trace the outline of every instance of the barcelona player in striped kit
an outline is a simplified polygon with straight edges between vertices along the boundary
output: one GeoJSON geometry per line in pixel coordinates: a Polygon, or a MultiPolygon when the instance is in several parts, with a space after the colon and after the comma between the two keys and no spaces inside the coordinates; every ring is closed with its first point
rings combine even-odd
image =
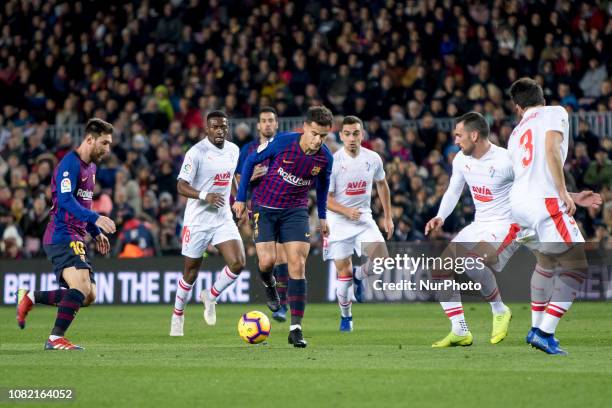
{"type": "Polygon", "coordinates": [[[333,160],[333,156],[323,142],[331,128],[333,117],[329,109],[322,106],[309,108],[303,127],[303,133],[287,133],[278,135],[271,141],[260,145],[254,154],[249,155],[242,169],[242,175],[236,201],[233,206],[236,215],[241,218],[245,210],[248,186],[256,164],[269,160],[269,168],[253,198],[257,205],[254,210],[255,237],[260,273],[266,289],[268,307],[274,312],[281,308],[272,271],[276,257],[276,241],[284,246],[289,268],[289,277],[287,294],[292,316],[288,341],[296,347],[307,347],[303,336],[301,324],[306,304],[306,289],[305,266],[310,247],[310,234],[308,211],[308,192],[312,186],[316,186],[317,198],[317,206],[321,233],[325,238],[328,234],[326,215],[327,197],[333,160]]]}
{"type": "Polygon", "coordinates": [[[54,327],[45,345],[45,350],[82,350],[80,346],[71,343],[64,335],[80,308],[94,302],[96,291],[93,269],[89,262],[84,241],[88,232],[95,240],[97,250],[103,254],[108,253],[110,248],[109,241],[103,233],[114,233],[116,228],[112,220],[91,210],[95,182],[96,164],[109,154],[112,140],[113,126],[101,119],[93,118],[86,123],[84,140],[76,150],[68,153],[56,167],[51,184],[53,206],[50,213],[50,219],[43,238],[44,251],[53,264],[60,289],[49,291],[31,291],[20,289],[17,295],[17,321],[20,327],[24,329],[26,316],[35,303],[58,306],[57,316],[54,327]]]}
{"type": "MultiPolygon", "coordinates": [[[[257,125],[258,137],[241,148],[238,164],[235,174],[239,184],[243,165],[249,155],[257,150],[259,146],[271,140],[276,134],[278,130],[278,116],[276,110],[271,107],[263,107],[259,112],[257,125]]],[[[287,297],[288,267],[285,253],[282,245],[277,243],[276,248],[276,258],[273,270],[273,274],[276,280],[276,286],[279,296],[281,305],[280,309],[273,313],[272,317],[276,320],[282,322],[286,321],[287,303],[287,297]]],[[[266,175],[269,164],[269,160],[256,165],[250,181],[253,195],[260,188],[262,178],[266,175]]]]}

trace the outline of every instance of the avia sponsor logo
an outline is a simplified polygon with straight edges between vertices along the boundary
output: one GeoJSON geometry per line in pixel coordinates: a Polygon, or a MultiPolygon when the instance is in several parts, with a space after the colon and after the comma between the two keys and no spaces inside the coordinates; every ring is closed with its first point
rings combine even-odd
{"type": "Polygon", "coordinates": [[[93,196],[93,191],[89,190],[78,189],[76,196],[88,201],[92,200],[93,196]]]}
{"type": "Polygon", "coordinates": [[[229,185],[231,178],[231,173],[232,172],[228,171],[224,173],[219,173],[215,175],[213,185],[216,186],[225,186],[229,185]]]}
{"type": "Polygon", "coordinates": [[[292,174],[287,172],[281,167],[279,167],[277,173],[281,176],[284,181],[292,185],[300,187],[303,186],[308,186],[311,184],[311,180],[306,180],[300,177],[298,177],[292,174]]]}
{"type": "Polygon", "coordinates": [[[484,186],[478,187],[480,186],[472,186],[472,188],[473,198],[481,202],[489,202],[493,200],[493,195],[491,191],[488,187],[484,186]]]}
{"type": "Polygon", "coordinates": [[[348,182],[346,191],[346,195],[351,196],[361,195],[366,193],[367,183],[366,181],[362,180],[354,182],[348,182]]]}

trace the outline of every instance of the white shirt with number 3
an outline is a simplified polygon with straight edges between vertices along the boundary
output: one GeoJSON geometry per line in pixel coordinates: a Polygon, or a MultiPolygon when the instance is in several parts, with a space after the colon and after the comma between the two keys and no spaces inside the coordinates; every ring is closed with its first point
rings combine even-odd
{"type": "Polygon", "coordinates": [[[567,111],[562,106],[544,106],[527,109],[522,120],[514,129],[509,139],[508,150],[513,163],[514,175],[514,182],[511,194],[511,203],[516,204],[541,198],[559,198],[558,192],[548,166],[546,156],[546,131],[556,131],[562,133],[563,139],[560,148],[561,159],[564,163],[568,152],[569,126],[567,111]]]}

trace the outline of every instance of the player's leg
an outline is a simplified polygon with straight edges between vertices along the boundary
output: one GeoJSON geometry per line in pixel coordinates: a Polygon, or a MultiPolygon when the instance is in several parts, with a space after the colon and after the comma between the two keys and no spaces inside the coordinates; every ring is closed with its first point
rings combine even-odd
{"type": "Polygon", "coordinates": [[[540,247],[540,253],[553,258],[556,262],[559,272],[558,276],[554,279],[552,294],[538,328],[533,335],[530,342],[531,345],[549,354],[568,354],[558,346],[560,345],[554,336],[558,323],[571,306],[587,274],[588,266],[584,249],[584,240],[573,218],[567,214],[561,201],[555,198],[546,198],[544,206],[549,215],[534,227],[537,235],[540,247]]]}
{"type": "Polygon", "coordinates": [[[284,247],[286,251],[289,269],[289,276],[287,297],[291,312],[291,318],[289,342],[296,347],[306,347],[307,343],[303,338],[302,331],[302,321],[306,307],[307,295],[307,282],[305,272],[306,259],[310,248],[310,244],[306,242],[293,242],[284,242],[284,247]]]}
{"type": "MultiPolygon", "coordinates": [[[[432,344],[432,348],[442,348],[456,346],[470,346],[473,341],[473,337],[466,322],[462,305],[460,292],[454,289],[447,290],[439,290],[436,295],[441,306],[451,323],[451,330],[449,334],[442,339],[432,344]]],[[[450,281],[454,281],[454,270],[443,269],[435,269],[431,271],[431,277],[433,282],[443,286],[450,281]]],[[[440,256],[443,259],[450,257],[464,256],[466,250],[454,241],[444,250],[440,256]]],[[[463,235],[460,232],[457,236],[460,240],[455,239],[460,242],[463,235]]],[[[462,231],[470,227],[468,226],[462,231]]]]}
{"type": "Polygon", "coordinates": [[[203,254],[211,240],[211,232],[198,227],[184,226],[182,234],[182,253],[184,260],[184,266],[183,275],[177,285],[177,290],[175,296],[174,308],[171,320],[171,325],[170,336],[184,336],[184,312],[186,305],[191,298],[192,287],[196,280],[201,266],[203,254]]]}
{"type": "Polygon", "coordinates": [[[526,341],[529,345],[533,337],[539,328],[547,306],[551,298],[552,294],[555,277],[556,260],[553,256],[549,256],[540,252],[537,250],[533,250],[536,260],[536,264],[532,275],[530,284],[531,300],[531,307],[532,327],[526,337],[526,341]]]}
{"type": "Polygon", "coordinates": [[[376,258],[388,258],[388,250],[383,237],[376,223],[371,219],[370,226],[358,234],[355,240],[354,250],[358,256],[365,254],[367,258],[366,262],[362,265],[353,267],[353,287],[355,299],[361,304],[364,300],[364,280],[370,276],[374,275],[373,270],[373,263],[376,258]]]}
{"type": "Polygon", "coordinates": [[[71,343],[64,337],[66,332],[70,326],[80,308],[91,291],[92,284],[90,280],[90,269],[78,269],[75,267],[70,267],[63,270],[62,274],[62,278],[68,287],[68,289],[58,304],[58,309],[55,323],[45,347],[48,350],[62,350],[83,349],[71,343]]]}
{"type": "Polygon", "coordinates": [[[282,211],[279,221],[279,242],[283,244],[287,257],[289,273],[288,289],[287,293],[288,301],[291,311],[291,322],[288,342],[296,347],[307,347],[307,342],[303,339],[302,326],[302,320],[305,312],[307,296],[306,265],[306,261],[310,248],[310,229],[308,211],[304,208],[288,209],[282,211]]]}
{"type": "Polygon", "coordinates": [[[44,304],[53,306],[57,306],[67,291],[67,289],[63,288],[47,291],[33,291],[21,288],[17,291],[16,298],[17,310],[16,317],[18,325],[21,329],[25,329],[26,319],[28,314],[32,309],[35,304],[44,304]]]}
{"type": "Polygon", "coordinates": [[[276,241],[270,241],[266,242],[256,242],[256,249],[258,260],[259,275],[265,288],[266,300],[267,307],[273,312],[280,310],[280,299],[277,291],[276,284],[277,284],[273,274],[274,263],[276,256],[276,241]]]}
{"type": "Polygon", "coordinates": [[[286,314],[288,309],[287,302],[288,269],[287,260],[285,252],[282,244],[278,243],[276,245],[276,254],[275,265],[273,271],[274,276],[276,280],[276,288],[279,296],[281,308],[273,313],[272,317],[276,320],[280,322],[286,321],[286,314]]]}
{"type": "Polygon", "coordinates": [[[276,259],[276,245],[278,233],[277,226],[279,217],[282,210],[263,208],[265,207],[256,207],[253,214],[254,232],[258,262],[259,274],[265,288],[266,298],[266,304],[273,313],[280,309],[280,301],[273,272],[276,259]]]}
{"type": "Polygon", "coordinates": [[[96,298],[97,294],[97,287],[95,282],[91,282],[90,289],[89,293],[84,300],[82,308],[83,307],[87,307],[95,303],[96,298]]]}
{"type": "Polygon", "coordinates": [[[587,276],[587,271],[588,267],[583,245],[579,244],[564,253],[559,255],[554,255],[558,265],[558,273],[553,281],[553,285],[550,297],[538,327],[532,335],[530,340],[530,344],[549,354],[566,354],[566,352],[559,347],[559,342],[554,336],[557,327],[561,319],[570,308],[582,284],[587,276]]]}
{"type": "Polygon", "coordinates": [[[175,297],[174,307],[171,322],[170,336],[184,336],[184,310],[191,297],[192,288],[200,269],[202,261],[202,258],[191,258],[187,256],[184,256],[184,269],[182,278],[178,281],[175,297]]]}
{"type": "MultiPolygon", "coordinates": [[[[496,278],[493,271],[501,271],[514,251],[516,250],[516,246],[513,242],[516,234],[516,228],[512,227],[503,227],[502,231],[494,236],[501,236],[505,233],[505,238],[500,242],[490,242],[480,241],[465,255],[481,261],[472,263],[465,270],[466,275],[473,281],[481,285],[481,293],[485,300],[490,303],[493,316],[492,329],[490,341],[493,345],[502,341],[507,335],[509,325],[512,315],[510,308],[503,303],[500,290],[498,286],[496,278]]],[[[492,232],[488,229],[497,227],[487,225],[482,229],[480,236],[488,236],[492,232]]]]}
{"type": "MultiPolygon", "coordinates": [[[[210,289],[203,290],[200,295],[201,300],[204,305],[204,320],[209,325],[214,325],[216,322],[216,302],[219,295],[237,279],[244,268],[246,263],[244,247],[241,239],[229,239],[216,244],[213,242],[223,257],[226,265],[217,276],[215,281],[210,289]]],[[[235,233],[239,236],[237,229],[235,233]]]]}
{"type": "Polygon", "coordinates": [[[353,270],[351,255],[342,259],[335,259],[334,262],[337,275],[336,294],[341,313],[341,318],[339,330],[343,332],[353,332],[352,312],[351,308],[352,304],[349,292],[353,278],[353,270]]]}

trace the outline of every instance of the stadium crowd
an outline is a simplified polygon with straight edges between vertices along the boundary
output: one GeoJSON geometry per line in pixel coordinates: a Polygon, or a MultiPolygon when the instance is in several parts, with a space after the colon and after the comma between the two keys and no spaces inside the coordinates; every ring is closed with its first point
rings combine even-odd
{"type": "MultiPolygon", "coordinates": [[[[367,145],[385,159],[396,224],[395,240],[422,240],[424,223],[433,216],[448,184],[450,164],[457,151],[450,134],[437,129],[434,118],[453,117],[472,109],[483,113],[490,122],[493,140],[504,147],[515,120],[505,91],[519,76],[532,76],[543,86],[548,103],[564,105],[568,111],[612,111],[612,82],[609,76],[612,38],[612,3],[601,1],[392,1],[248,1],[197,0],[100,2],[21,0],[6,0],[0,13],[0,257],[14,259],[42,256],[41,239],[48,217],[52,169],[76,143],[68,132],[56,138],[47,129],[49,125],[77,125],[94,116],[110,121],[116,128],[111,158],[98,169],[93,209],[114,218],[118,226],[112,256],[145,256],[180,253],[181,218],[185,200],[177,195],[176,178],[185,151],[203,137],[205,113],[219,108],[234,118],[255,117],[260,106],[274,106],[281,117],[300,116],[309,106],[325,104],[337,115],[354,114],[367,121],[367,145]],[[418,120],[417,129],[405,126],[407,120],[418,120]]],[[[571,191],[590,188],[603,194],[605,204],[600,211],[580,209],[576,217],[588,239],[611,247],[612,215],[612,134],[594,134],[583,121],[566,161],[566,176],[571,191]]],[[[444,227],[448,234],[471,220],[473,208],[467,193],[444,227]]],[[[233,140],[240,146],[252,139],[247,127],[238,127],[233,140]]],[[[332,149],[338,148],[337,127],[327,142],[332,149]]],[[[381,213],[380,203],[374,202],[375,215],[381,213]]]]}

